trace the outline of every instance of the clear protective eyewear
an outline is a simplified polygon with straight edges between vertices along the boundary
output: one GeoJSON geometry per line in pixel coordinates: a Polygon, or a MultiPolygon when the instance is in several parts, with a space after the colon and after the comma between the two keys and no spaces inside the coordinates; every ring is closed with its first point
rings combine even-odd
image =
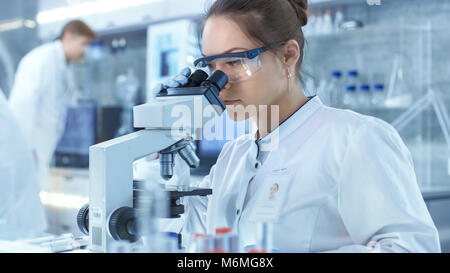
{"type": "Polygon", "coordinates": [[[285,43],[278,43],[270,47],[263,47],[243,52],[230,53],[214,55],[209,56],[197,59],[194,64],[197,69],[206,69],[206,72],[209,74],[216,70],[222,70],[228,77],[229,83],[236,83],[248,80],[258,71],[261,69],[262,65],[259,55],[269,49],[279,47],[285,43]]]}

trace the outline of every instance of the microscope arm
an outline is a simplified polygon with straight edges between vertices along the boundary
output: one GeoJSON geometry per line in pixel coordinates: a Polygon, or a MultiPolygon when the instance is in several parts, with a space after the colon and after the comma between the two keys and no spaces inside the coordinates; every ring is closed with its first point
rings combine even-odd
{"type": "MultiPolygon", "coordinates": [[[[186,141],[180,141],[193,134],[194,130],[203,128],[205,124],[225,110],[225,106],[219,97],[219,92],[227,84],[228,79],[224,72],[216,70],[206,80],[204,72],[196,71],[188,80],[193,84],[178,88],[170,88],[159,94],[156,99],[133,108],[133,120],[135,128],[147,128],[141,131],[95,145],[90,148],[89,166],[90,184],[90,202],[89,207],[83,207],[78,218],[80,222],[81,230],[89,233],[89,247],[92,252],[110,252],[116,240],[134,236],[135,230],[129,228],[133,223],[133,162],[138,159],[157,152],[161,152],[160,167],[162,178],[171,178],[173,168],[173,157],[176,152],[191,167],[198,167],[199,161],[192,146],[186,141]]],[[[177,199],[182,196],[191,195],[206,195],[211,194],[211,189],[195,189],[187,191],[177,191],[172,194],[170,200],[177,205],[177,199]]],[[[181,207],[176,207],[177,211],[171,212],[172,217],[183,212],[181,207]]]]}
{"type": "Polygon", "coordinates": [[[152,153],[158,152],[176,143],[183,138],[183,134],[176,137],[173,136],[171,130],[152,130],[148,129],[139,131],[122,137],[95,145],[90,148],[90,179],[96,183],[90,183],[89,228],[92,250],[103,252],[108,250],[101,247],[110,244],[103,244],[107,240],[113,240],[106,233],[104,228],[105,223],[109,223],[110,217],[106,212],[113,212],[118,208],[126,206],[133,207],[133,162],[152,153]]]}

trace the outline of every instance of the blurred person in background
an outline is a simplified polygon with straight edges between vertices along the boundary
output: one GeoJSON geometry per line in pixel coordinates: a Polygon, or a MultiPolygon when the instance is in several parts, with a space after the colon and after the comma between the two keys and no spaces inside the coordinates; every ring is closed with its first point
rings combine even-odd
{"type": "Polygon", "coordinates": [[[96,39],[96,35],[91,28],[82,21],[75,20],[66,24],[57,40],[34,49],[22,59],[17,70],[14,83],[9,100],[9,104],[28,145],[32,152],[36,165],[41,187],[47,180],[50,161],[64,130],[68,108],[75,98],[70,89],[71,70],[69,66],[69,62],[77,62],[82,60],[87,51],[89,44],[96,39]]]}
{"type": "Polygon", "coordinates": [[[10,110],[6,98],[0,89],[0,185],[1,189],[0,194],[0,221],[2,225],[5,225],[6,229],[2,228],[3,231],[14,232],[19,229],[24,231],[41,232],[45,231],[47,227],[47,223],[44,208],[39,198],[39,190],[35,166],[31,150],[27,146],[14,117],[10,110]]]}

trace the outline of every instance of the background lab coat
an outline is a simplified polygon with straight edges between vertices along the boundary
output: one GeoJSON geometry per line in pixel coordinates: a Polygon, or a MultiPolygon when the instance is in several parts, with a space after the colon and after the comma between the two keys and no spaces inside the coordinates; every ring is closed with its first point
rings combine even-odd
{"type": "Polygon", "coordinates": [[[184,197],[186,212],[183,230],[185,239],[195,233],[206,233],[213,234],[216,228],[231,226],[239,235],[245,247],[255,244],[255,226],[251,219],[259,211],[261,198],[266,198],[270,192],[270,185],[276,181],[280,172],[287,174],[291,183],[288,190],[281,185],[277,197],[283,201],[279,217],[274,226],[274,250],[285,252],[373,252],[440,252],[438,233],[419,190],[410,153],[393,127],[379,119],[359,114],[352,111],[335,109],[325,106],[316,95],[272,133],[256,144],[248,134],[225,145],[215,165],[199,186],[213,188],[213,195],[206,197],[184,197]],[[258,146],[271,144],[279,136],[279,147],[271,152],[258,151],[258,146]],[[367,245],[379,246],[374,249],[367,245]]]}
{"type": "Polygon", "coordinates": [[[49,164],[57,144],[62,136],[64,130],[68,106],[72,102],[73,98],[68,90],[70,75],[66,59],[64,53],[61,41],[60,40],[40,46],[29,53],[21,60],[17,71],[13,88],[9,100],[10,107],[13,112],[31,150],[36,152],[38,160],[38,165],[37,167],[41,185],[47,181],[49,164]]]}
{"type": "Polygon", "coordinates": [[[46,218],[44,208],[39,198],[39,192],[35,168],[31,152],[25,144],[25,141],[9,108],[6,99],[0,89],[0,192],[0,219],[6,222],[6,226],[13,229],[17,227],[23,230],[35,232],[43,232],[47,227],[46,218]]]}

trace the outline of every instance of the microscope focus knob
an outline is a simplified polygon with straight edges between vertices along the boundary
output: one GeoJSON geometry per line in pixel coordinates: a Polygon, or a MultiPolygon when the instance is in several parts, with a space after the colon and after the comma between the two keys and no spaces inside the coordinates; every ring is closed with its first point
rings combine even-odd
{"type": "Polygon", "coordinates": [[[135,209],[128,207],[121,207],[112,213],[109,222],[109,230],[112,237],[116,240],[127,240],[134,243],[137,239],[136,232],[136,220],[135,209]]]}
{"type": "Polygon", "coordinates": [[[77,215],[77,223],[78,227],[83,234],[88,235],[89,235],[89,204],[86,204],[80,209],[77,215]]]}

